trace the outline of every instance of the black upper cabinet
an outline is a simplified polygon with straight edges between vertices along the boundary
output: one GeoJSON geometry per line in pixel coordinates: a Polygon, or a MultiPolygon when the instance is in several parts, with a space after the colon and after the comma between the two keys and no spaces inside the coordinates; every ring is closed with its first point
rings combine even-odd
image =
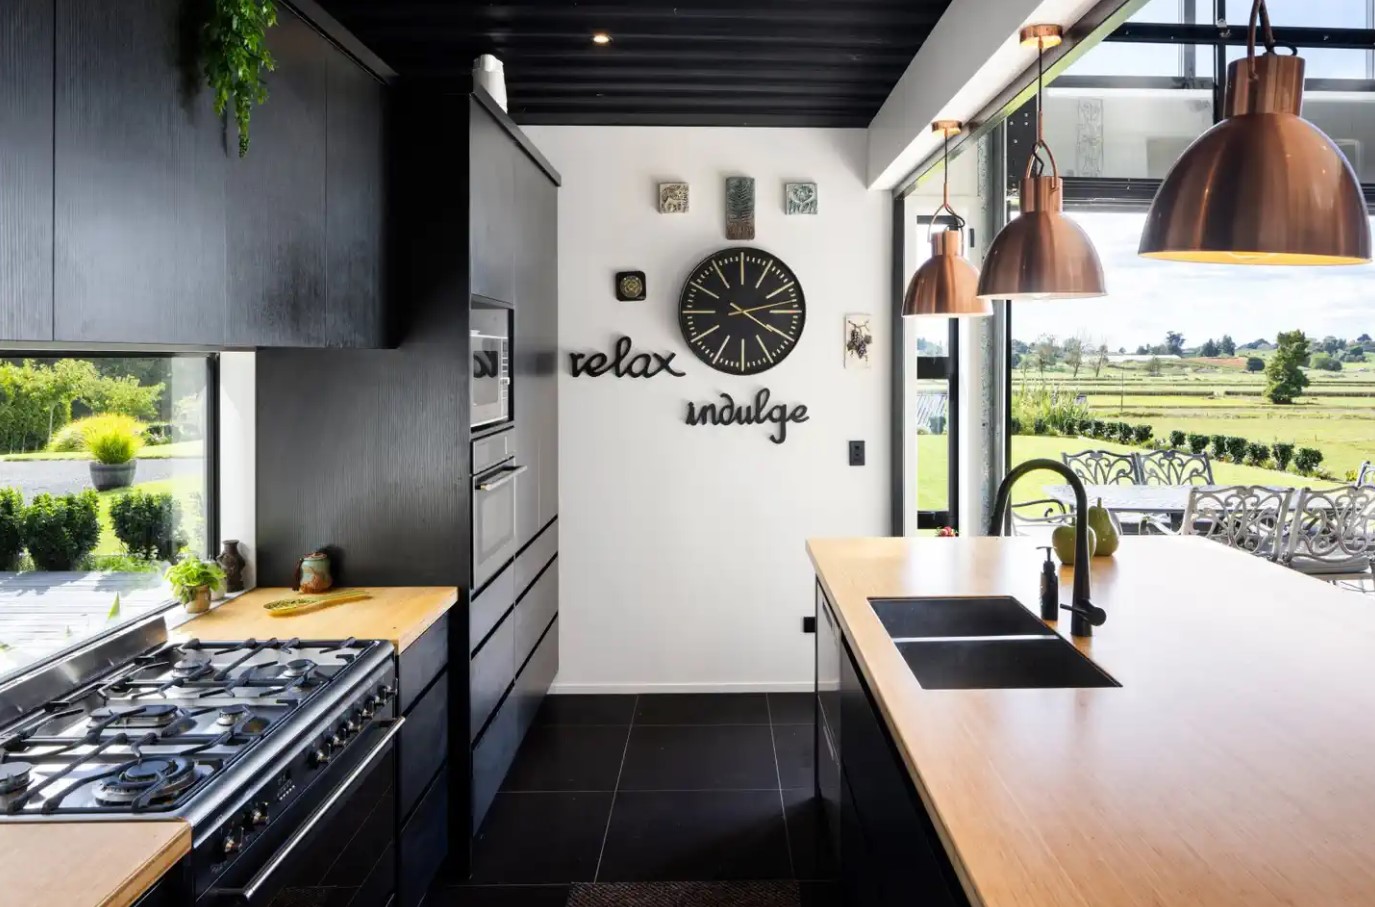
{"type": "Polygon", "coordinates": [[[7,0],[0,24],[0,169],[5,177],[0,182],[0,339],[51,340],[53,336],[52,235],[52,125],[53,13],[52,0],[7,0]]]}
{"type": "Polygon", "coordinates": [[[286,8],[280,8],[278,26],[268,32],[267,44],[276,61],[276,69],[266,75],[268,102],[254,109],[251,127],[252,142],[246,157],[229,160],[227,185],[228,313],[226,344],[232,346],[325,346],[327,338],[326,291],[326,194],[327,103],[331,47],[310,26],[286,8]]]}
{"type": "Polygon", "coordinates": [[[384,342],[386,195],[384,182],[385,160],[386,99],[384,86],[342,54],[332,53],[329,60],[326,207],[327,304],[326,337],[330,346],[378,346],[384,342]]]}
{"type": "Polygon", "coordinates": [[[223,129],[195,72],[195,61],[181,58],[185,5],[177,0],[113,3],[102,0],[57,0],[56,11],[54,227],[55,339],[62,341],[204,343],[222,334],[226,286],[223,129]]]}
{"type": "Polygon", "coordinates": [[[471,225],[470,240],[471,271],[470,288],[472,293],[505,302],[515,302],[515,262],[524,257],[524,250],[517,247],[521,237],[516,227],[515,163],[520,154],[507,133],[475,99],[470,106],[470,148],[469,152],[471,225]]]}

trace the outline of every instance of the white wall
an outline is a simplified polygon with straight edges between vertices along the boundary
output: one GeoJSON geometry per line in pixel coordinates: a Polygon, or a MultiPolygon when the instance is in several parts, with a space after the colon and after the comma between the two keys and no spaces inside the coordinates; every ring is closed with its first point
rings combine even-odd
{"type": "Polygon", "coordinates": [[[530,137],[563,174],[560,208],[561,669],[556,688],[562,691],[806,690],[812,682],[814,637],[801,633],[801,619],[813,610],[813,581],[803,542],[809,536],[875,535],[888,533],[889,362],[890,196],[866,190],[864,130],[571,127],[529,127],[530,137]],[[798,347],[782,364],[759,376],[741,379],[716,372],[692,356],[677,327],[675,304],[688,270],[709,253],[733,244],[724,239],[723,182],[727,175],[749,175],[757,180],[757,247],[777,255],[795,271],[806,294],[808,318],[798,347]],[[790,427],[785,445],[770,443],[768,426],[685,426],[687,401],[711,401],[724,390],[740,400],[765,385],[776,402],[806,403],[811,421],[790,427]],[[567,352],[609,350],[619,334],[632,336],[637,350],[673,352],[685,378],[573,378],[568,374],[567,352]],[[842,368],[843,315],[868,311],[875,317],[874,367],[866,372],[842,368]],[[783,216],[783,181],[818,182],[819,215],[783,216]],[[648,300],[637,304],[614,301],[613,273],[633,269],[647,272],[648,300]],[[657,214],[658,181],[690,182],[690,214],[657,214]],[[849,439],[867,441],[867,467],[847,466],[849,439]]]}
{"type": "Polygon", "coordinates": [[[225,352],[220,355],[219,446],[220,494],[220,539],[236,539],[240,541],[240,549],[248,563],[245,573],[246,589],[255,586],[256,544],[256,425],[255,421],[256,381],[255,354],[251,352],[225,352]]]}

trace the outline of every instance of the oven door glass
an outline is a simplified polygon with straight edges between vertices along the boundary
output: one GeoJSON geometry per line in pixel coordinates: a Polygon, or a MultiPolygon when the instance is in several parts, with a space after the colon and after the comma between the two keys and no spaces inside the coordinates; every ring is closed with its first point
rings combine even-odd
{"type": "Polygon", "coordinates": [[[503,421],[508,418],[507,404],[508,396],[508,361],[504,341],[497,337],[474,335],[471,337],[472,361],[471,399],[472,407],[471,425],[475,427],[503,421]]]}
{"type": "Polygon", "coordinates": [[[473,497],[473,539],[474,587],[480,586],[497,573],[515,553],[517,496],[520,492],[520,477],[528,467],[509,465],[485,473],[474,482],[473,497]]]}

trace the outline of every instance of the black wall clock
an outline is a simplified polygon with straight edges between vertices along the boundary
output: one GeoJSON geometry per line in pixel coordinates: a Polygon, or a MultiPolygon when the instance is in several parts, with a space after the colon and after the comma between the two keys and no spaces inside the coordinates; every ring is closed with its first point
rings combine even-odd
{"type": "Polygon", "coordinates": [[[774,255],[749,247],[730,247],[712,254],[692,269],[683,288],[679,308],[679,323],[686,343],[696,356],[712,367],[727,374],[748,375],[765,371],[785,359],[797,344],[805,324],[805,298],[794,273],[774,255]]]}

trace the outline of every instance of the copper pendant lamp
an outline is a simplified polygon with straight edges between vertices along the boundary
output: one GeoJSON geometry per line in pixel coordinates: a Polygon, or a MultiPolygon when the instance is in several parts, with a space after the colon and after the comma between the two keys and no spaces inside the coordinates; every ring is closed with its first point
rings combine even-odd
{"type": "Polygon", "coordinates": [[[1277,55],[1265,0],[1254,0],[1249,19],[1247,57],[1229,64],[1223,119],[1192,143],[1174,165],[1154,197],[1138,249],[1140,256],[1165,260],[1227,264],[1300,265],[1349,265],[1371,261],[1370,229],[1359,180],[1343,154],[1325,134],[1300,116],[1305,62],[1296,55],[1277,55]],[[1266,54],[1256,57],[1257,20],[1261,23],[1266,54]]]}
{"type": "Polygon", "coordinates": [[[1018,300],[1096,297],[1106,295],[1102,266],[1091,241],[1083,229],[1062,213],[1063,185],[1053,153],[1044,139],[1044,88],[1043,51],[1062,42],[1062,29],[1055,25],[1032,25],[1021,30],[1020,39],[1024,46],[1036,45],[1038,66],[1036,105],[1037,138],[1030,153],[1020,188],[1020,213],[994,239],[985,258],[977,292],[980,298],[1018,300]],[[1042,173],[1047,161],[1050,166],[1050,176],[1042,173]]]}
{"type": "Polygon", "coordinates": [[[963,256],[963,234],[965,222],[951,206],[949,200],[949,138],[961,132],[962,124],[956,121],[936,121],[931,128],[943,135],[944,175],[942,204],[936,210],[932,223],[944,211],[949,213],[953,222],[945,231],[929,234],[933,254],[915,272],[906,288],[902,314],[906,316],[940,316],[945,317],[986,316],[992,313],[991,303],[976,296],[979,273],[963,256]]]}

